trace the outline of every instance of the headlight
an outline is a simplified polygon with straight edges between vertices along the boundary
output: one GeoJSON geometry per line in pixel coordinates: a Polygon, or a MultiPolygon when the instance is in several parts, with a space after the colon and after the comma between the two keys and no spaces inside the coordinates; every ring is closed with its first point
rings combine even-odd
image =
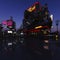
{"type": "Polygon", "coordinates": [[[14,32],[11,31],[9,31],[7,32],[12,34],[14,32]]]}
{"type": "Polygon", "coordinates": [[[20,34],[23,35],[25,33],[21,32],[20,34]]]}
{"type": "Polygon", "coordinates": [[[10,45],[12,45],[12,43],[8,43],[8,47],[10,45]]]}

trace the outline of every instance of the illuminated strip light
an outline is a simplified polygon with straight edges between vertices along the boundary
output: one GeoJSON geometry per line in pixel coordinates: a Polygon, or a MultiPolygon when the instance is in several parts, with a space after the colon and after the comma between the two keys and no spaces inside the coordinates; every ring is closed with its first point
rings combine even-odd
{"type": "Polygon", "coordinates": [[[49,27],[47,26],[38,26],[36,27],[34,28],[36,29],[25,30],[24,28],[23,32],[39,32],[41,30],[38,28],[45,28],[49,29],[49,27]]]}
{"type": "Polygon", "coordinates": [[[44,28],[50,29],[49,28],[48,26],[38,26],[36,27],[35,28],[35,29],[44,28]]]}
{"type": "Polygon", "coordinates": [[[33,4],[34,5],[27,9],[29,12],[31,12],[36,10],[36,5],[40,5],[40,9],[41,11],[41,6],[39,2],[37,2],[33,4]]]}
{"type": "Polygon", "coordinates": [[[32,7],[31,7],[27,10],[30,12],[34,11],[36,7],[34,6],[32,7]]]}
{"type": "Polygon", "coordinates": [[[42,28],[42,26],[38,26],[36,27],[35,28],[35,29],[42,28]]]}

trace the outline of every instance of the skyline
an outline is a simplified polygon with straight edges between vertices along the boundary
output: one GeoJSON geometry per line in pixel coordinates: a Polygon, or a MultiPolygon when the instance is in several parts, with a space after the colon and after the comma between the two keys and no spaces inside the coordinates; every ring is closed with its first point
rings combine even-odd
{"type": "MultiPolygon", "coordinates": [[[[8,20],[10,17],[11,15],[13,18],[13,19],[16,23],[16,27],[19,28],[22,23],[23,17],[24,17],[24,13],[25,9],[29,8],[30,6],[34,4],[34,2],[39,1],[42,6],[46,3],[48,4],[48,7],[51,15],[52,13],[54,16],[53,24],[54,28],[51,30],[56,30],[56,26],[55,21],[60,19],[60,15],[59,17],[60,11],[60,7],[59,9],[60,3],[59,4],[60,1],[58,0],[52,0],[54,1],[50,0],[0,0],[0,23],[5,20],[8,20]]],[[[59,25],[60,27],[60,24],[59,25]]],[[[59,29],[60,31],[60,28],[59,29]]]]}

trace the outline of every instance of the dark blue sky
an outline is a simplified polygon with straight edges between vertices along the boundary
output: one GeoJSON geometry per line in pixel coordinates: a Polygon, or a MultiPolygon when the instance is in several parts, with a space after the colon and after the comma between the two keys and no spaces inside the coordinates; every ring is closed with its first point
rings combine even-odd
{"type": "Polygon", "coordinates": [[[56,30],[55,21],[58,19],[60,19],[60,6],[59,8],[60,4],[60,0],[0,0],[0,22],[4,20],[10,19],[8,18],[11,16],[13,16],[14,21],[16,22],[17,28],[21,26],[19,25],[21,25],[24,13],[24,10],[31,6],[35,1],[40,1],[41,5],[45,5],[43,4],[48,3],[48,6],[50,13],[54,15],[54,19],[53,23],[54,29],[51,30],[56,30]]]}

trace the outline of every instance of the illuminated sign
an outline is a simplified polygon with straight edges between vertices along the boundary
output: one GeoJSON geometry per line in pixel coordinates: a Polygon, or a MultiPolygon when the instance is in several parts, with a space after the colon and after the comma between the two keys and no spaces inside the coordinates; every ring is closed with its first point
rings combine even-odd
{"type": "Polygon", "coordinates": [[[6,20],[8,21],[4,21],[1,23],[8,26],[12,26],[13,25],[13,21],[11,20],[6,20]]]}
{"type": "Polygon", "coordinates": [[[8,26],[12,26],[13,22],[12,20],[7,20],[7,24],[8,26]]]}

